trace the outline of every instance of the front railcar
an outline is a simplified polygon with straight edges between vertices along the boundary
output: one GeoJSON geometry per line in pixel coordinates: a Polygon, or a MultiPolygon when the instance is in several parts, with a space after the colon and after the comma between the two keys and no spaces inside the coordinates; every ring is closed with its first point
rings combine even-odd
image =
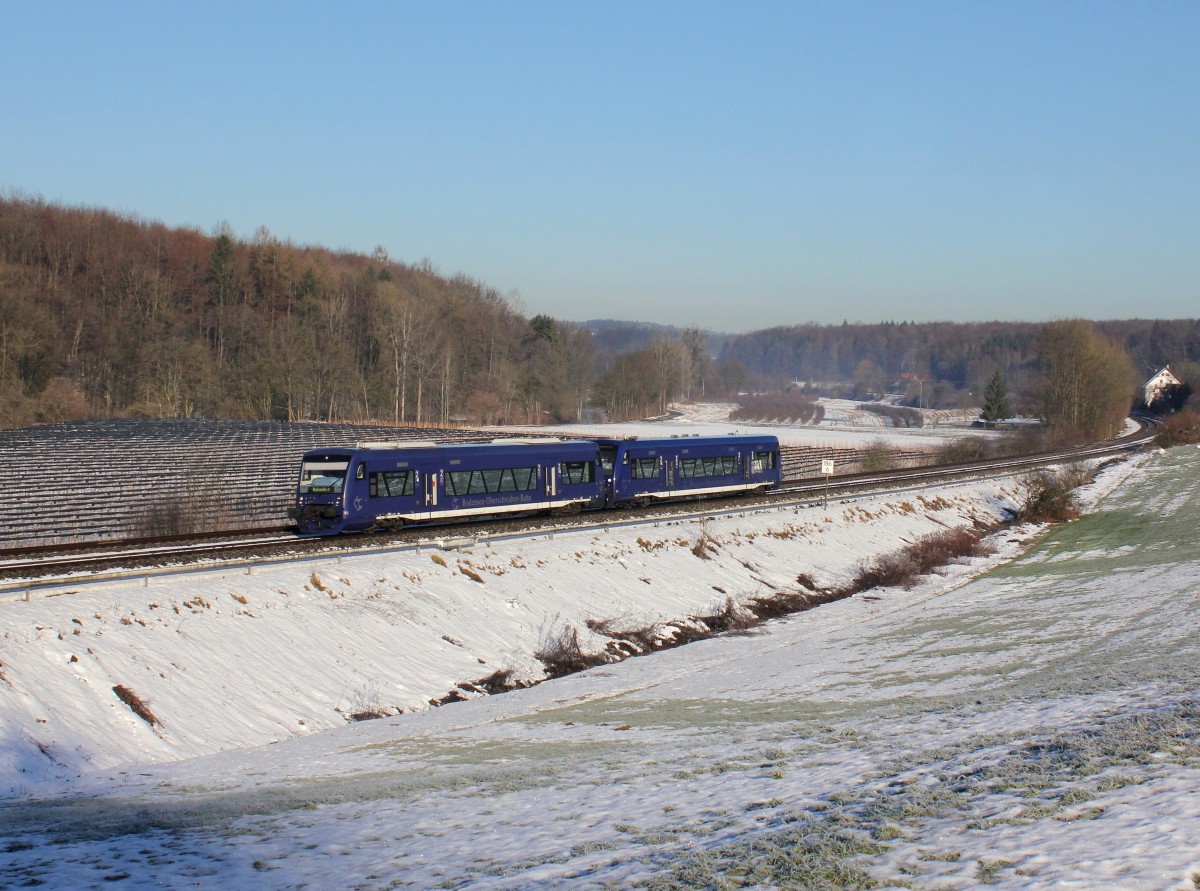
{"type": "Polygon", "coordinates": [[[344,503],[347,496],[347,484],[354,452],[348,448],[307,451],[302,457],[300,473],[294,503],[287,513],[296,522],[299,533],[309,535],[334,534],[345,531],[344,503]]]}
{"type": "Polygon", "coordinates": [[[487,516],[594,509],[604,507],[604,483],[596,444],[588,441],[532,440],[512,439],[489,443],[441,444],[420,442],[360,443],[357,448],[315,450],[304,454],[295,503],[289,511],[301,534],[314,535],[402,528],[406,525],[462,521],[487,516]]]}
{"type": "Polygon", "coordinates": [[[598,448],[594,442],[545,439],[500,439],[488,444],[446,446],[439,472],[442,494],[437,504],[431,508],[431,518],[458,519],[508,514],[562,512],[595,509],[603,506],[603,477],[599,469],[598,448]]]}

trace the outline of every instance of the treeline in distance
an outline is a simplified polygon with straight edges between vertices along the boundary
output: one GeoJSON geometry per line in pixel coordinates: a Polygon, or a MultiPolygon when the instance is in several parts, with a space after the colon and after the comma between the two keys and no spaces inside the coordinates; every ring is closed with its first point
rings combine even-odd
{"type": "Polygon", "coordinates": [[[802,384],[808,392],[867,399],[899,389],[908,405],[930,407],[981,405],[990,380],[1001,376],[1016,412],[1041,415],[1054,424],[1102,427],[1127,408],[1141,382],[1167,362],[1193,386],[1200,357],[1200,321],[913,323],[802,325],[734,335],[615,322],[578,324],[523,314],[519,301],[465,275],[442,275],[428,263],[399,263],[380,247],[370,256],[279,241],[264,227],[245,240],[223,227],[210,234],[99,209],[58,206],[25,195],[0,196],[0,427],[90,417],[207,417],[247,419],[372,421],[401,424],[505,424],[576,420],[582,417],[634,418],[659,413],[674,399],[725,399],[802,384]],[[1114,404],[1100,409],[1101,393],[1114,404]]]}

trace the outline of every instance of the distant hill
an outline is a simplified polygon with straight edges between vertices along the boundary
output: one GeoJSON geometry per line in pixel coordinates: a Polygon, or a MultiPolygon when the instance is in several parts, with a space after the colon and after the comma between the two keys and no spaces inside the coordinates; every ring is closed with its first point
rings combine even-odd
{"type": "Polygon", "coordinates": [[[478,280],[438,273],[429,263],[407,264],[393,260],[381,247],[368,256],[281,241],[263,227],[247,240],[222,227],[210,234],[95,208],[58,206],[37,198],[0,194],[0,428],[86,418],[215,418],[257,420],[383,421],[393,423],[525,423],[573,418],[590,390],[595,356],[587,335],[568,325],[536,329],[508,298],[478,280]]]}
{"type": "MultiPolygon", "coordinates": [[[[599,350],[626,353],[641,349],[647,348],[656,334],[672,339],[679,339],[686,329],[677,326],[635,321],[602,319],[582,322],[583,327],[592,334],[594,343],[599,350]]],[[[702,330],[711,354],[715,356],[719,355],[729,335],[724,333],[702,330]]]]}
{"type": "MultiPolygon", "coordinates": [[[[0,197],[0,428],[90,418],[187,418],[493,425],[571,421],[598,405],[613,419],[661,412],[675,398],[724,399],[746,391],[777,391],[796,381],[858,395],[905,391],[911,404],[946,408],[974,402],[997,371],[1018,403],[1033,396],[1042,371],[1037,353],[1042,324],[1009,322],[798,325],[732,334],[647,322],[599,319],[580,324],[524,315],[512,299],[465,275],[442,276],[427,261],[410,265],[394,260],[380,247],[369,256],[278,240],[264,226],[247,240],[222,227],[209,234],[95,208],[61,206],[9,193],[0,197]]],[[[1194,389],[1200,389],[1200,320],[1099,321],[1094,327],[1129,355],[1143,382],[1167,363],[1194,389]]]]}

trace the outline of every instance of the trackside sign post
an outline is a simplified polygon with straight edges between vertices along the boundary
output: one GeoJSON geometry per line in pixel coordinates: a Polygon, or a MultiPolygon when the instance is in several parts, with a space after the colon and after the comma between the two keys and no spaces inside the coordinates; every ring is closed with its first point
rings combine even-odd
{"type": "Polygon", "coordinates": [[[828,495],[829,481],[834,472],[834,468],[835,464],[833,459],[821,459],[821,474],[825,476],[826,482],[824,504],[824,508],[827,512],[828,504],[828,495]]]}

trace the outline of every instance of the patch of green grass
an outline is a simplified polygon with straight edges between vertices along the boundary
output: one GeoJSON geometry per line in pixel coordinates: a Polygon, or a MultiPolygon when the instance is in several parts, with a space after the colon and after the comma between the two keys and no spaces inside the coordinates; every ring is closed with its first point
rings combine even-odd
{"type": "Polygon", "coordinates": [[[993,572],[998,577],[1041,576],[1058,573],[1110,573],[1115,571],[1158,566],[1167,558],[1172,562],[1193,562],[1200,559],[1200,538],[1191,533],[1200,522],[1200,500],[1196,498],[1195,473],[1200,460],[1186,450],[1179,455],[1155,460],[1147,469],[1144,485],[1124,489],[1106,498],[1099,509],[1073,522],[1058,526],[1024,557],[993,572]],[[1163,510],[1163,503],[1172,503],[1171,510],[1163,510]]]}
{"type": "Polygon", "coordinates": [[[999,858],[984,858],[979,861],[977,865],[977,876],[982,884],[992,884],[998,881],[997,874],[1016,865],[1016,861],[1011,861],[999,858]]]}
{"type": "Polygon", "coordinates": [[[961,851],[947,851],[945,852],[925,852],[917,856],[919,860],[935,862],[946,862],[950,863],[957,862],[961,859],[962,855],[961,851]]]}
{"type": "Polygon", "coordinates": [[[836,889],[871,889],[880,887],[880,883],[868,873],[861,859],[880,853],[886,849],[861,833],[840,830],[826,831],[820,826],[805,825],[746,842],[720,847],[672,864],[667,874],[650,879],[644,886],[651,891],[682,891],[686,889],[717,889],[760,886],[771,887],[836,889]]]}
{"type": "MultiPolygon", "coordinates": [[[[1007,824],[1022,825],[1045,819],[1072,820],[1095,819],[1103,815],[1103,807],[1079,808],[1103,792],[1131,783],[1130,770],[1169,758],[1181,764],[1200,760],[1200,740],[1193,729],[1200,724],[1200,700],[1187,700],[1170,707],[1133,714],[1114,715],[1087,726],[1032,739],[1001,735],[975,738],[960,745],[916,753],[880,767],[878,778],[883,785],[841,790],[799,813],[780,813],[784,828],[712,849],[685,859],[664,861],[665,871],[646,887],[662,891],[764,887],[847,889],[905,886],[902,878],[877,874],[876,858],[932,820],[952,820],[976,830],[1007,824]]],[[[1017,862],[984,856],[974,866],[979,885],[998,883],[1007,870],[1016,875],[1017,862]]],[[[916,854],[915,861],[953,863],[963,859],[961,850],[925,851],[916,854]]],[[[920,875],[919,866],[912,859],[893,867],[901,875],[920,875]]],[[[688,829],[693,837],[712,827],[706,824],[688,829]]],[[[781,807],[775,800],[746,808],[781,807]]]]}

